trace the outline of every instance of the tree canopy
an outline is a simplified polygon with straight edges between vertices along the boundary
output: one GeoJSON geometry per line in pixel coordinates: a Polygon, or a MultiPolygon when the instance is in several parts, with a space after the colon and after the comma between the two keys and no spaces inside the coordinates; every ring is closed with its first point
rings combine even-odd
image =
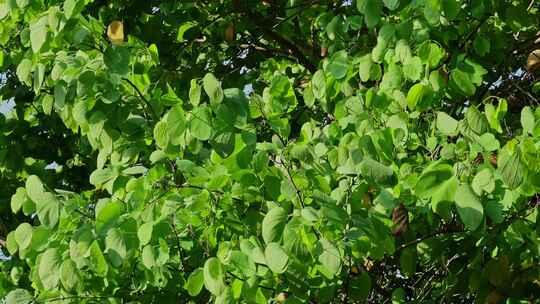
{"type": "Polygon", "coordinates": [[[132,0],[0,0],[0,96],[3,103],[0,121],[0,295],[7,304],[60,303],[533,303],[540,298],[540,84],[537,80],[540,63],[540,2],[532,0],[215,0],[178,1],[132,0]]]}

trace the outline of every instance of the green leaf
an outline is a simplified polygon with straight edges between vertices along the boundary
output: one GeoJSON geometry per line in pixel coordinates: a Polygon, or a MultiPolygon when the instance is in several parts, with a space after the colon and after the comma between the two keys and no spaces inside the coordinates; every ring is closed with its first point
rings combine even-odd
{"type": "Polygon", "coordinates": [[[452,176],[451,178],[441,183],[437,188],[433,190],[433,194],[431,196],[431,204],[432,210],[438,214],[442,217],[447,220],[451,220],[451,212],[454,200],[455,200],[455,194],[457,190],[458,185],[458,181],[456,177],[452,176]]]}
{"type": "Polygon", "coordinates": [[[166,122],[167,126],[167,133],[171,144],[175,145],[179,145],[184,141],[183,136],[185,129],[186,131],[187,123],[185,117],[184,112],[180,104],[178,104],[172,108],[168,113],[166,122]]]}
{"type": "Polygon", "coordinates": [[[482,195],[484,191],[490,193],[494,191],[495,189],[495,181],[494,179],[492,170],[489,168],[484,168],[477,173],[473,179],[471,186],[474,191],[478,196],[482,195]]]}
{"type": "Polygon", "coordinates": [[[357,10],[364,15],[364,19],[368,28],[372,28],[378,24],[381,18],[382,8],[382,2],[379,0],[357,0],[357,10]]]}
{"type": "Polygon", "coordinates": [[[28,85],[31,83],[32,63],[33,62],[26,58],[21,61],[17,67],[16,73],[20,81],[28,85]]]}
{"type": "Polygon", "coordinates": [[[449,0],[447,1],[442,1],[442,5],[443,11],[446,17],[450,20],[455,19],[458,14],[460,11],[461,4],[461,0],[449,0]]]}
{"type": "Polygon", "coordinates": [[[436,190],[435,189],[453,176],[453,171],[452,166],[441,162],[434,162],[427,167],[422,173],[418,179],[416,183],[415,190],[416,195],[422,198],[426,198],[431,197],[436,190]]]}
{"type": "Polygon", "coordinates": [[[152,246],[152,245],[149,244],[145,246],[144,247],[141,255],[143,264],[146,268],[151,269],[156,266],[157,266],[157,263],[156,258],[157,260],[156,254],[152,246]]]}
{"type": "Polygon", "coordinates": [[[400,259],[399,257],[401,271],[408,277],[410,277],[414,275],[416,271],[416,254],[415,247],[411,248],[410,247],[405,249],[401,252],[400,259]]]}
{"type": "Polygon", "coordinates": [[[520,119],[523,130],[524,133],[533,134],[533,131],[536,123],[534,114],[532,110],[529,106],[526,106],[522,109],[521,114],[521,119],[520,119]]]}
{"type": "Polygon", "coordinates": [[[207,140],[211,137],[212,131],[212,118],[210,110],[205,106],[200,106],[192,110],[192,118],[190,122],[190,131],[192,135],[196,138],[200,140],[207,140]]]}
{"type": "Polygon", "coordinates": [[[423,63],[428,65],[430,68],[434,68],[438,66],[441,60],[445,57],[445,53],[443,49],[436,44],[431,42],[426,41],[419,47],[418,51],[418,55],[421,59],[423,63]]]}
{"type": "Polygon", "coordinates": [[[39,92],[41,88],[42,84],[44,80],[45,74],[45,66],[42,64],[40,63],[35,67],[35,71],[33,75],[34,76],[33,83],[33,88],[35,92],[39,92]]]}
{"type": "Polygon", "coordinates": [[[71,290],[75,288],[78,284],[79,282],[79,277],[77,268],[75,264],[71,259],[67,259],[62,263],[60,271],[60,280],[62,284],[66,290],[71,290]]]}
{"type": "Polygon", "coordinates": [[[185,41],[184,36],[185,33],[190,29],[198,25],[198,23],[197,22],[189,21],[184,23],[178,28],[177,41],[179,42],[183,42],[185,41]]]}
{"type": "Polygon", "coordinates": [[[493,134],[489,133],[484,133],[478,140],[478,142],[485,150],[490,152],[493,151],[498,150],[500,147],[499,141],[497,140],[493,134]]]}
{"type": "Polygon", "coordinates": [[[432,25],[438,25],[440,22],[441,2],[443,1],[437,0],[426,0],[425,3],[424,12],[424,16],[428,22],[432,25]]]}
{"type": "Polygon", "coordinates": [[[230,132],[225,132],[217,134],[211,139],[211,141],[210,142],[215,151],[220,157],[225,158],[229,157],[230,154],[233,153],[234,149],[235,137],[234,133],[230,132]]]}
{"type": "Polygon", "coordinates": [[[89,248],[90,257],[89,257],[91,269],[95,272],[98,276],[105,277],[108,271],[108,265],[106,261],[101,249],[97,241],[93,241],[89,248]]]}
{"type": "Polygon", "coordinates": [[[323,239],[319,240],[319,244],[321,253],[319,255],[318,260],[321,264],[323,268],[321,268],[322,272],[327,278],[331,279],[338,274],[341,267],[341,256],[338,249],[329,241],[323,238],[323,239]]]}
{"type": "Polygon", "coordinates": [[[122,262],[126,257],[127,253],[127,246],[125,238],[123,234],[120,229],[116,228],[111,228],[107,233],[105,241],[106,251],[115,266],[121,266],[122,262]]]}
{"type": "Polygon", "coordinates": [[[51,95],[45,95],[42,100],[42,107],[43,111],[46,115],[50,115],[52,113],[54,105],[54,97],[51,95]]]}
{"type": "Polygon", "coordinates": [[[314,74],[312,79],[312,83],[313,91],[315,98],[316,98],[320,100],[324,99],[326,95],[326,79],[323,71],[321,70],[317,70],[314,74]]]}
{"type": "Polygon", "coordinates": [[[281,75],[276,75],[272,80],[269,91],[271,98],[270,102],[271,112],[277,115],[281,115],[293,109],[297,105],[297,100],[292,86],[289,78],[285,76],[281,75]]]}
{"type": "Polygon", "coordinates": [[[106,168],[102,169],[98,169],[94,170],[90,176],[90,182],[91,184],[96,186],[104,184],[113,179],[117,177],[117,173],[111,168],[106,168]]]}
{"type": "Polygon", "coordinates": [[[221,87],[221,83],[218,80],[212,73],[209,73],[204,76],[203,81],[203,87],[210,100],[211,104],[218,104],[222,102],[224,97],[223,91],[221,87]]]}
{"type": "Polygon", "coordinates": [[[42,255],[40,260],[39,267],[38,271],[39,277],[44,287],[49,290],[54,290],[58,285],[60,278],[60,271],[62,263],[61,254],[57,248],[48,248],[42,255]]]}
{"type": "Polygon", "coordinates": [[[396,44],[395,51],[395,55],[398,61],[404,63],[412,59],[412,53],[410,47],[406,39],[400,39],[396,44]]]}
{"type": "Polygon", "coordinates": [[[184,286],[184,288],[188,291],[189,295],[193,297],[198,295],[201,291],[204,284],[204,272],[202,268],[197,268],[190,274],[184,286]]]}
{"type": "Polygon", "coordinates": [[[501,176],[501,178],[506,186],[510,189],[515,189],[519,187],[522,183],[524,178],[524,169],[520,159],[520,152],[516,145],[515,141],[509,141],[500,151],[497,160],[497,170],[501,176]]]}
{"type": "Polygon", "coordinates": [[[57,81],[54,87],[54,98],[55,104],[58,108],[62,109],[64,106],[67,92],[66,89],[65,83],[62,81],[57,81]]]}
{"type": "Polygon", "coordinates": [[[231,265],[235,267],[246,277],[251,277],[255,275],[256,273],[256,266],[254,262],[251,258],[251,257],[244,253],[236,250],[231,252],[229,261],[231,265]]]}
{"type": "Polygon", "coordinates": [[[121,75],[125,75],[129,73],[130,67],[129,68],[130,57],[130,53],[128,48],[120,46],[111,46],[105,51],[104,55],[104,62],[108,69],[113,73],[121,75]]]}
{"type": "Polygon", "coordinates": [[[387,70],[384,74],[380,85],[381,90],[388,90],[399,89],[403,84],[402,70],[401,69],[397,64],[390,64],[387,70]]]}
{"type": "Polygon", "coordinates": [[[114,225],[122,213],[122,206],[120,203],[107,201],[103,201],[103,203],[98,203],[98,207],[96,207],[96,229],[99,234],[105,233],[110,227],[114,225]]]}
{"type": "Polygon", "coordinates": [[[352,279],[348,287],[349,289],[348,291],[352,300],[355,300],[364,303],[368,297],[370,293],[371,289],[371,279],[367,271],[363,271],[359,276],[350,278],[352,279]]]}
{"type": "Polygon", "coordinates": [[[470,128],[476,133],[480,135],[483,134],[488,131],[489,127],[489,125],[486,118],[475,106],[472,106],[468,108],[466,114],[465,112],[465,117],[470,128]]]}
{"type": "Polygon", "coordinates": [[[370,54],[362,56],[359,60],[359,75],[362,82],[366,82],[370,80],[372,72],[371,74],[372,67],[374,64],[372,60],[370,54]]]}
{"type": "Polygon", "coordinates": [[[64,13],[65,17],[68,19],[69,19],[77,14],[82,8],[81,1],[79,0],[66,0],[63,5],[64,13]]]}
{"type": "Polygon", "coordinates": [[[478,198],[469,184],[462,184],[458,186],[455,196],[455,201],[457,210],[463,223],[467,229],[472,230],[476,230],[483,220],[483,208],[482,204],[478,198]]]}
{"type": "MultiPolygon", "coordinates": [[[[304,88],[302,96],[303,96],[304,102],[307,107],[312,108],[314,107],[315,103],[315,97],[313,92],[312,83],[304,88]]],[[[252,118],[256,118],[262,116],[262,112],[258,109],[250,105],[251,115],[252,118]]]]}
{"type": "Polygon", "coordinates": [[[335,40],[337,35],[339,35],[339,34],[341,30],[340,26],[342,25],[342,20],[341,16],[334,16],[334,17],[328,24],[326,28],[326,32],[330,40],[335,40]]]}
{"type": "Polygon", "coordinates": [[[326,65],[325,70],[327,72],[331,75],[336,79],[340,79],[344,78],[347,74],[348,68],[349,67],[348,60],[348,56],[346,51],[339,51],[332,56],[329,60],[328,64],[326,65]]]}
{"type": "Polygon", "coordinates": [[[204,271],[203,269],[204,277],[204,284],[205,288],[213,294],[217,296],[223,293],[226,287],[224,280],[224,272],[223,267],[219,259],[213,257],[205,261],[204,267],[204,271]]]}
{"type": "Polygon", "coordinates": [[[437,115],[437,122],[436,122],[438,130],[445,135],[449,136],[453,136],[457,135],[458,131],[458,121],[444,112],[438,112],[437,115]]]}
{"type": "Polygon", "coordinates": [[[189,98],[191,104],[195,107],[199,105],[201,96],[201,92],[202,88],[201,87],[196,79],[192,79],[190,83],[189,98]]]}
{"type": "Polygon", "coordinates": [[[383,2],[388,9],[393,10],[397,9],[398,8],[400,4],[400,0],[383,0],[383,2]]]}
{"type": "Polygon", "coordinates": [[[478,36],[474,41],[473,46],[477,54],[481,56],[486,56],[490,51],[491,45],[489,40],[482,36],[478,36]]]}
{"type": "Polygon", "coordinates": [[[316,210],[312,207],[308,207],[310,206],[303,208],[301,211],[302,218],[303,218],[310,223],[313,223],[318,221],[319,220],[319,216],[316,210]]]}
{"type": "Polygon", "coordinates": [[[272,243],[268,243],[264,253],[267,266],[269,267],[272,272],[280,274],[285,272],[287,268],[289,258],[285,251],[275,242],[270,242],[272,243]]]}
{"type": "Polygon", "coordinates": [[[429,96],[430,92],[429,88],[425,85],[421,83],[417,83],[410,88],[407,94],[407,102],[408,108],[412,111],[416,110],[418,104],[422,105],[426,100],[429,96]]]}
{"type": "Polygon", "coordinates": [[[122,174],[127,175],[136,175],[143,174],[147,172],[147,168],[143,166],[134,166],[124,169],[122,172],[122,174]]]}
{"type": "Polygon", "coordinates": [[[5,298],[6,304],[29,304],[33,302],[34,300],[32,296],[27,290],[21,289],[14,289],[9,292],[5,298]]]}
{"type": "Polygon", "coordinates": [[[46,192],[41,195],[40,201],[36,202],[36,211],[39,219],[42,224],[46,227],[51,229],[55,227],[58,222],[59,217],[60,213],[60,203],[57,199],[54,194],[46,192]]]}
{"type": "Polygon", "coordinates": [[[416,56],[409,58],[405,60],[405,62],[403,66],[403,75],[407,78],[412,81],[416,81],[420,79],[424,70],[424,68],[422,62],[420,58],[416,56]]]}
{"type": "Polygon", "coordinates": [[[268,212],[265,216],[262,223],[262,233],[263,239],[267,244],[271,242],[278,241],[280,240],[286,223],[288,214],[283,208],[279,207],[275,207],[268,212]]]}
{"type": "Polygon", "coordinates": [[[141,245],[145,245],[149,243],[152,237],[153,229],[154,226],[152,222],[148,222],[143,224],[138,228],[137,235],[141,245]]]}
{"type": "Polygon", "coordinates": [[[366,178],[370,179],[376,183],[385,186],[391,186],[395,185],[396,181],[396,177],[392,168],[386,166],[374,160],[369,158],[365,158],[359,165],[360,173],[366,178]]]}
{"type": "Polygon", "coordinates": [[[154,125],[153,135],[157,145],[161,148],[166,148],[167,144],[168,146],[169,139],[167,124],[165,121],[161,120],[161,121],[157,122],[155,126],[154,125]]]}
{"type": "Polygon", "coordinates": [[[16,190],[15,194],[12,195],[11,200],[11,209],[13,213],[18,213],[21,208],[22,208],[24,204],[26,204],[29,199],[26,192],[26,188],[20,187],[16,190]]]}
{"type": "Polygon", "coordinates": [[[215,300],[215,304],[231,304],[235,302],[233,298],[233,296],[231,292],[231,288],[227,287],[226,287],[224,291],[218,296],[217,296],[215,300]]]}
{"type": "Polygon", "coordinates": [[[23,223],[19,225],[15,231],[15,239],[18,245],[19,250],[23,250],[29,247],[32,241],[32,237],[33,229],[32,225],[31,225],[27,223],[23,223]]]}
{"type": "Polygon", "coordinates": [[[476,90],[471,78],[470,78],[469,74],[466,73],[458,69],[454,69],[451,73],[450,75],[450,79],[451,83],[455,85],[463,95],[468,96],[472,96],[475,94],[476,90]]]}
{"type": "Polygon", "coordinates": [[[47,39],[48,27],[48,16],[43,16],[34,23],[30,25],[30,39],[33,53],[38,53],[41,49],[47,39]]]}

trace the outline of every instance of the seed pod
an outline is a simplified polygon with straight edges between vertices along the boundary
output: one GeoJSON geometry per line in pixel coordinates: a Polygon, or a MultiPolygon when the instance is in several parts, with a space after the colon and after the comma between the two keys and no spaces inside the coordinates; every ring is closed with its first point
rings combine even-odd
{"type": "Polygon", "coordinates": [[[321,51],[320,56],[324,58],[325,57],[326,57],[328,52],[328,48],[326,47],[321,47],[321,51]]]}
{"type": "Polygon", "coordinates": [[[397,236],[408,231],[409,218],[408,217],[408,212],[406,208],[403,203],[401,203],[393,209],[392,214],[392,221],[394,225],[393,234],[397,236]]]}
{"type": "Polygon", "coordinates": [[[109,39],[113,44],[118,45],[123,43],[124,39],[123,23],[120,21],[114,21],[109,24],[107,31],[107,35],[109,39]]]}
{"type": "Polygon", "coordinates": [[[234,23],[230,22],[228,26],[225,31],[225,39],[227,42],[231,42],[235,40],[235,27],[234,23]]]}
{"type": "Polygon", "coordinates": [[[283,303],[287,300],[288,296],[289,295],[285,292],[282,292],[277,295],[276,300],[279,303],[283,303]]]}
{"type": "Polygon", "coordinates": [[[539,68],[540,66],[540,49],[537,49],[530,53],[527,60],[527,65],[526,67],[529,72],[533,72],[539,68]]]}

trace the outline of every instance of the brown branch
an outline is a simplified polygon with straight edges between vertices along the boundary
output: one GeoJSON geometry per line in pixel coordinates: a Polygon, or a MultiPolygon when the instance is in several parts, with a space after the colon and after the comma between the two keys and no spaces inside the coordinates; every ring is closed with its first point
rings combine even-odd
{"type": "Polygon", "coordinates": [[[273,57],[278,56],[283,57],[290,60],[296,60],[296,57],[293,56],[285,51],[278,49],[267,48],[262,46],[257,45],[253,43],[243,43],[238,46],[242,49],[246,49],[256,51],[262,54],[267,57],[273,57]]]}
{"type": "Polygon", "coordinates": [[[277,33],[272,30],[272,24],[268,21],[266,17],[261,14],[257,12],[253,12],[246,6],[241,1],[237,1],[236,9],[245,15],[252,24],[264,33],[264,35],[273,40],[284,48],[288,50],[290,54],[294,56],[300,64],[307,68],[310,72],[314,73],[317,69],[317,67],[304,53],[300,46],[297,45],[293,42],[277,33]]]}
{"type": "Polygon", "coordinates": [[[428,235],[422,236],[413,240],[403,244],[396,249],[396,251],[400,251],[404,249],[429,239],[441,236],[448,236],[461,233],[464,231],[454,231],[448,232],[442,231],[438,231],[436,232],[428,235]]]}

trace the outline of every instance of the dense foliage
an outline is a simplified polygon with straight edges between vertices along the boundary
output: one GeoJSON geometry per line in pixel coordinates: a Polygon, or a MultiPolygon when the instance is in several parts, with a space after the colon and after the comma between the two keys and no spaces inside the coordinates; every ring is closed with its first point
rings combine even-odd
{"type": "Polygon", "coordinates": [[[540,129],[539,84],[535,79],[540,62],[535,43],[540,26],[540,2],[532,0],[207,0],[185,1],[129,0],[0,0],[0,61],[2,101],[15,104],[0,117],[0,242],[4,256],[0,262],[0,295],[7,304],[48,303],[405,303],[532,303],[540,297],[540,129]]]}

